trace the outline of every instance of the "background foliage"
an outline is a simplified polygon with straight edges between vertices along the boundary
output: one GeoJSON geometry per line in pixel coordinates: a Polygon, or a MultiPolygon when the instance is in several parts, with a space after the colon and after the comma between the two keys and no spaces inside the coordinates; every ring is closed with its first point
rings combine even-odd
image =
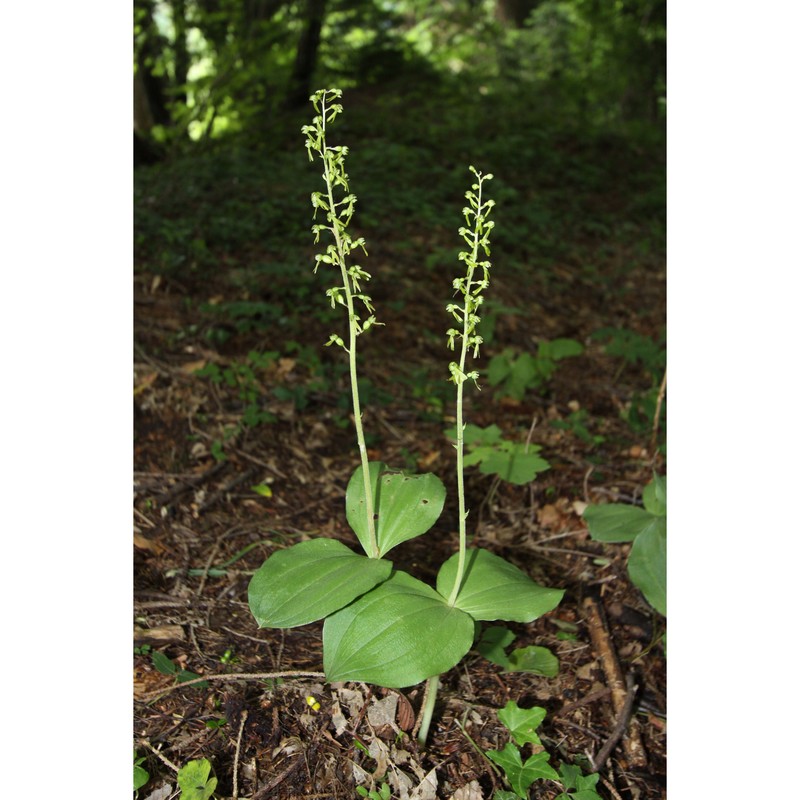
{"type": "Polygon", "coordinates": [[[333,84],[344,89],[393,83],[446,86],[449,92],[478,90],[486,96],[504,96],[511,90],[552,118],[591,124],[651,125],[659,120],[664,105],[666,54],[666,2],[655,0],[449,0],[302,0],[295,2],[272,0],[134,0],[136,128],[140,136],[173,146],[188,139],[197,141],[247,133],[261,142],[265,129],[276,125],[276,111],[304,105],[312,89],[333,84]]]}

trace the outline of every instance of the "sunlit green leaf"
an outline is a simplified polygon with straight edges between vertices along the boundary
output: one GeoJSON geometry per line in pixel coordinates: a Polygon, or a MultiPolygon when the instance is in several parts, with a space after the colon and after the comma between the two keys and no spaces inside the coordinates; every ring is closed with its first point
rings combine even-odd
{"type": "MultiPolygon", "coordinates": [[[[467,551],[463,581],[455,602],[456,607],[471,615],[474,619],[488,621],[498,620],[522,622],[530,622],[556,607],[563,596],[565,590],[545,588],[536,583],[518,568],[487,550],[474,548],[467,551]]],[[[437,577],[437,591],[444,597],[449,597],[455,583],[457,571],[458,554],[454,554],[442,566],[437,577]]]]}
{"type": "Polygon", "coordinates": [[[151,656],[152,663],[156,670],[165,675],[172,675],[177,674],[178,668],[170,658],[160,651],[154,651],[151,656]]]}
{"type": "Polygon", "coordinates": [[[515,639],[516,635],[508,629],[502,626],[491,626],[485,630],[475,648],[483,657],[495,664],[507,669],[510,663],[508,657],[505,652],[505,648],[509,646],[515,639]]]}
{"type": "Polygon", "coordinates": [[[504,770],[507,778],[515,792],[521,797],[527,797],[527,790],[534,781],[538,779],[558,780],[558,775],[553,768],[548,765],[549,754],[545,752],[534,754],[523,763],[518,748],[509,742],[502,751],[491,750],[486,752],[487,756],[504,770]]]}
{"type": "Polygon", "coordinates": [[[504,708],[497,712],[498,719],[506,726],[515,742],[521,746],[527,743],[542,745],[539,737],[535,732],[546,716],[546,709],[535,706],[529,709],[520,709],[515,700],[509,700],[504,708]]]}
{"type": "Polygon", "coordinates": [[[177,781],[181,791],[181,800],[210,800],[217,786],[217,777],[210,777],[211,769],[211,763],[206,759],[190,761],[178,771],[177,781]]]}
{"type": "Polygon", "coordinates": [[[530,672],[552,678],[558,674],[559,668],[559,660],[548,648],[536,645],[516,649],[508,656],[508,664],[505,668],[507,672],[530,672]]]}
{"type": "Polygon", "coordinates": [[[667,511],[666,500],[667,491],[666,486],[666,476],[662,476],[654,475],[654,480],[643,490],[643,503],[646,510],[655,515],[662,516],[666,515],[667,511]]]}
{"type": "Polygon", "coordinates": [[[248,590],[250,608],[260,627],[289,628],[309,623],[323,618],[344,606],[388,577],[392,568],[391,562],[381,559],[371,559],[356,554],[340,542],[330,539],[313,539],[277,552],[268,558],[251,579],[248,590]]]}
{"type": "Polygon", "coordinates": [[[666,571],[667,567],[666,548],[666,534],[665,527],[658,528],[654,527],[640,534],[633,543],[628,560],[628,569],[631,580],[640,589],[647,600],[659,613],[666,616],[666,571]]]}
{"type": "Polygon", "coordinates": [[[640,534],[647,530],[653,529],[658,530],[665,529],[665,517],[657,516],[644,509],[626,504],[607,504],[605,505],[590,505],[584,510],[583,517],[587,523],[591,537],[596,541],[607,542],[623,542],[632,541],[640,534]]]}
{"type": "Polygon", "coordinates": [[[450,606],[429,586],[403,572],[395,572],[389,579],[351,604],[327,618],[323,630],[324,669],[328,681],[361,681],[392,688],[400,688],[412,685],[449,670],[458,663],[471,647],[474,637],[474,622],[468,614],[450,606]]]}
{"type": "MultiPolygon", "coordinates": [[[[437,520],[443,508],[446,492],[444,485],[438,477],[432,474],[411,475],[388,470],[382,462],[370,462],[369,467],[373,498],[373,506],[379,555],[383,556],[398,544],[422,534],[429,530],[437,520]]],[[[366,515],[366,502],[363,471],[359,466],[349,481],[346,498],[347,519],[368,555],[370,547],[366,515]]]]}

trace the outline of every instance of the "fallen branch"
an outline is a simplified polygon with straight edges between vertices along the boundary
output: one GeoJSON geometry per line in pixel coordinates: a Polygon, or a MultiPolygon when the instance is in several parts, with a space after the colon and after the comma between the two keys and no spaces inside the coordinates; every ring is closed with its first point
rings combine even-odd
{"type": "Polygon", "coordinates": [[[594,773],[600,771],[613,750],[617,745],[625,732],[632,717],[635,694],[638,688],[634,683],[632,673],[628,673],[626,677],[626,683],[627,693],[623,707],[618,716],[617,721],[611,734],[594,759],[592,759],[594,773]]]}
{"type": "Polygon", "coordinates": [[[242,713],[238,734],[234,759],[233,788],[232,800],[238,800],[238,774],[241,745],[244,727],[247,719],[248,713],[246,709],[242,713]]]}
{"type": "Polygon", "coordinates": [[[234,673],[203,676],[187,681],[181,682],[169,687],[145,694],[140,700],[144,701],[159,698],[177,689],[208,681],[241,680],[264,680],[295,677],[309,677],[325,679],[325,674],[321,672],[301,671],[286,671],[284,672],[260,673],[234,673]]]}
{"type": "MultiPolygon", "coordinates": [[[[619,725],[627,702],[633,703],[633,692],[629,691],[617,658],[600,603],[594,597],[585,597],[583,605],[588,614],[587,620],[591,639],[595,650],[602,665],[611,694],[612,706],[619,725]]],[[[647,758],[642,742],[637,719],[629,714],[623,725],[623,735],[627,726],[627,735],[622,737],[623,748],[630,766],[644,768],[647,764],[647,758]]]]}

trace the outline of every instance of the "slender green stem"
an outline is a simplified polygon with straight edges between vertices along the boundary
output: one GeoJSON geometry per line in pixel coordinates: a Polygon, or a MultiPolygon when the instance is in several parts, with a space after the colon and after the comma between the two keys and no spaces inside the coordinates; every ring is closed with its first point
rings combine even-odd
{"type": "Polygon", "coordinates": [[[457,480],[459,511],[459,546],[456,578],[448,600],[449,605],[454,605],[462,584],[465,569],[466,551],[466,521],[468,514],[465,503],[464,472],[464,433],[463,410],[463,389],[466,379],[465,368],[467,353],[471,343],[476,343],[472,336],[477,320],[475,313],[478,303],[472,293],[474,272],[477,266],[483,231],[482,224],[482,180],[479,176],[477,187],[476,209],[474,229],[471,233],[472,252],[466,260],[468,265],[466,280],[462,290],[465,300],[462,312],[461,349],[456,377],[457,394],[456,398],[457,456],[457,480]]]}
{"type": "Polygon", "coordinates": [[[341,235],[340,224],[335,212],[336,205],[333,193],[334,178],[331,173],[329,160],[324,156],[327,150],[326,131],[327,114],[324,96],[321,103],[322,149],[324,169],[324,176],[327,188],[331,227],[335,240],[342,278],[349,325],[349,344],[348,349],[350,378],[355,428],[363,474],[368,534],[370,549],[369,557],[377,558],[379,554],[374,515],[374,508],[367,450],[363,429],[357,377],[357,322],[350,277],[346,265],[346,250],[341,235]]]}
{"type": "Polygon", "coordinates": [[[421,710],[421,719],[417,739],[420,746],[424,746],[426,742],[428,733],[434,710],[439,686],[439,675],[430,677],[427,682],[423,707],[421,710]]]}
{"type": "MultiPolygon", "coordinates": [[[[464,382],[460,381],[457,385],[456,412],[457,440],[456,444],[457,462],[458,515],[459,525],[459,546],[456,578],[448,602],[450,606],[454,605],[460,589],[465,567],[466,549],[466,521],[468,514],[465,502],[464,471],[464,448],[463,397],[464,382]]],[[[463,375],[467,349],[467,336],[468,316],[465,312],[464,319],[464,332],[459,363],[459,369],[463,375]]],[[[470,271],[466,287],[470,286],[472,269],[470,271]]]]}

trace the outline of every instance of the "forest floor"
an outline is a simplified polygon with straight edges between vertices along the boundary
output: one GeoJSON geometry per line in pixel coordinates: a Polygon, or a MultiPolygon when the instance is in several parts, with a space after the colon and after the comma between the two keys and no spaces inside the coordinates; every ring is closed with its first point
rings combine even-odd
{"type": "MultiPolygon", "coordinates": [[[[290,630],[258,629],[247,603],[251,574],[275,551],[316,535],[358,544],[343,515],[345,486],[358,462],[343,352],[322,345],[346,323],[323,295],[334,279],[322,270],[314,275],[309,196],[319,178],[295,132],[283,147],[204,150],[203,155],[136,171],[137,245],[135,279],[134,649],[135,747],[150,777],[139,798],[174,797],[177,768],[202,757],[212,762],[219,798],[355,798],[358,783],[372,790],[387,782],[394,798],[480,800],[509,787],[484,752],[503,748],[510,735],[496,715],[510,700],[547,710],[539,733],[553,765],[578,763],[586,772],[619,721],[612,662],[635,684],[635,700],[625,734],[601,768],[597,792],[608,799],[666,798],[666,624],[631,583],[625,566],[630,545],[594,542],[581,516],[586,503],[637,502],[654,472],[666,474],[664,423],[656,430],[646,414],[663,374],[665,307],[663,152],[635,141],[554,130],[530,143],[531,157],[503,159],[522,143],[514,118],[480,138],[463,118],[421,140],[401,131],[387,109],[355,95],[343,118],[342,140],[352,148],[347,167],[360,202],[353,225],[367,238],[369,289],[382,324],[360,339],[362,398],[371,459],[440,476],[449,491],[444,512],[432,531],[392,552],[394,562],[428,583],[457,546],[455,453],[444,431],[454,424],[454,391],[448,381],[445,308],[459,270],[459,214],[469,182],[468,163],[496,173],[496,235],[481,357],[481,392],[467,392],[465,419],[483,427],[496,424],[507,438],[538,445],[552,467],[524,486],[496,480],[472,467],[465,472],[470,542],[505,557],[543,585],[566,590],[560,606],[531,624],[509,624],[517,647],[544,645],[559,658],[556,677],[506,671],[473,651],[443,678],[428,741],[421,749],[412,735],[424,687],[390,690],[362,684],[327,684],[322,672],[321,622],[290,630]],[[568,337],[583,344],[583,354],[559,361],[550,380],[515,397],[487,381],[487,363],[507,348],[535,354],[538,342],[568,337]],[[183,685],[189,674],[212,678],[208,683],[183,685]],[[460,134],[465,154],[453,149],[460,134]]],[[[561,791],[553,781],[536,781],[529,796],[551,800],[561,791]]]]}

